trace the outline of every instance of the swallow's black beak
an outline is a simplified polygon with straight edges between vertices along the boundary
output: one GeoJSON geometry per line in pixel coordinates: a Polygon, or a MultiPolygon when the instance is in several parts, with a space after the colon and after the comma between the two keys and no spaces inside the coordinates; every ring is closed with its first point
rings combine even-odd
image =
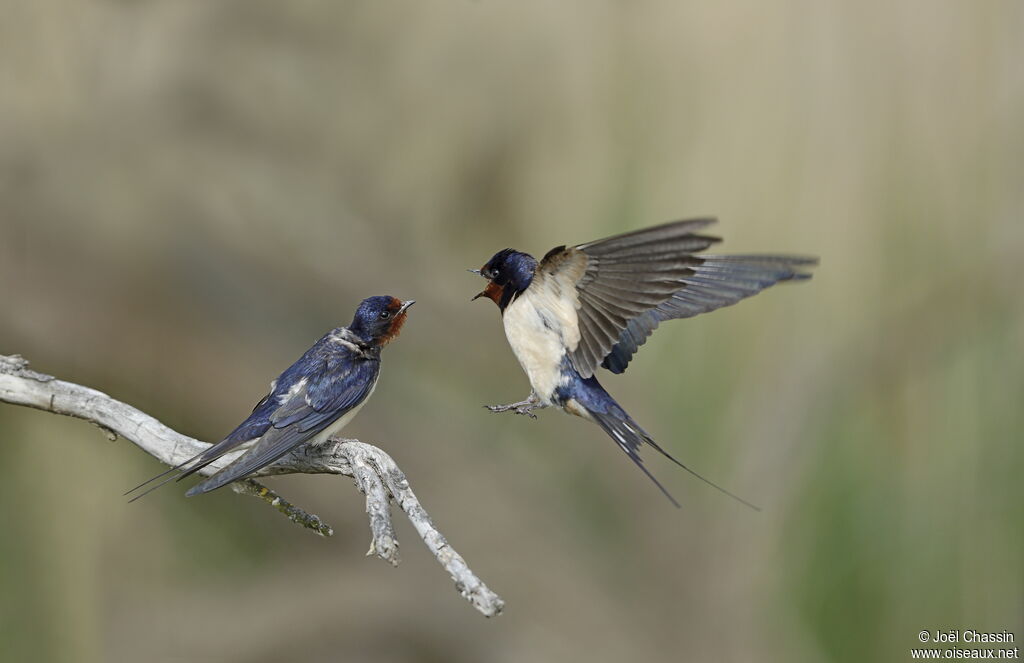
{"type": "MultiPolygon", "coordinates": [[[[468,272],[475,274],[479,276],[483,276],[480,269],[467,269],[468,272]]],[[[470,301],[474,301],[480,297],[485,296],[486,292],[481,292],[476,295],[472,297],[470,301]]]]}
{"type": "Polygon", "coordinates": [[[402,302],[401,306],[399,309],[398,314],[404,313],[411,306],[416,303],[415,300],[408,300],[402,302]]]}

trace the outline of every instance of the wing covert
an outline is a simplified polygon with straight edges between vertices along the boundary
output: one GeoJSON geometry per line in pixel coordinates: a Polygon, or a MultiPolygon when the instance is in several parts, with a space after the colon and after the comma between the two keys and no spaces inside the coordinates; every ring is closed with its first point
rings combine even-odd
{"type": "Polygon", "coordinates": [[[692,253],[706,248],[719,240],[695,232],[713,223],[713,219],[694,219],[661,225],[549,253],[537,268],[541,287],[575,285],[574,298],[579,338],[574,344],[568,338],[570,359],[582,377],[590,377],[615,345],[630,321],[668,300],[679,288],[680,279],[691,273],[692,253]]]}
{"type": "Polygon", "coordinates": [[[270,417],[270,425],[267,431],[243,456],[220,472],[189,490],[187,496],[212,490],[245,476],[274,462],[299,445],[313,438],[366,398],[373,388],[379,369],[379,362],[354,360],[350,357],[327,357],[317,371],[307,377],[288,399],[278,407],[270,417]]]}

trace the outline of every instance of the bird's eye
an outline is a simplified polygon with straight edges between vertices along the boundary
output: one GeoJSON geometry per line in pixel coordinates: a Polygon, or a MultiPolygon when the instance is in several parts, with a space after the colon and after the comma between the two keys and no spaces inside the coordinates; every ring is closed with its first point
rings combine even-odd
{"type": "Polygon", "coordinates": [[[390,311],[384,310],[379,315],[380,319],[388,319],[391,315],[390,311]]]}

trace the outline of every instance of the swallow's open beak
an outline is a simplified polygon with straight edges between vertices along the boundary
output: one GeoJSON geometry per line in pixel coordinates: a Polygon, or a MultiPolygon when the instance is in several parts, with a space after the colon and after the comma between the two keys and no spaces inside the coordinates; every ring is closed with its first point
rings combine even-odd
{"type": "Polygon", "coordinates": [[[416,303],[415,300],[408,300],[402,302],[401,306],[398,312],[400,314],[405,312],[411,306],[416,303]]]}

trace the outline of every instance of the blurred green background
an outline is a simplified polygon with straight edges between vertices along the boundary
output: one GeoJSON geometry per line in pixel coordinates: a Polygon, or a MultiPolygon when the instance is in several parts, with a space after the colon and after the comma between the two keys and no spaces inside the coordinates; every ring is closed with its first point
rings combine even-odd
{"type": "Polygon", "coordinates": [[[363,502],[347,478],[286,477],[270,483],[336,526],[326,541],[293,526],[263,504],[225,491],[187,501],[177,485],[129,506],[120,493],[162,467],[125,440],[112,443],[87,423],[0,405],[0,659],[12,661],[712,661],[906,661],[921,629],[1014,630],[1024,638],[1024,408],[1024,321],[1019,272],[1024,256],[1024,8],[1018,0],[867,2],[407,2],[3,1],[0,30],[0,353],[23,353],[36,369],[104,390],[196,438],[216,440],[245,416],[271,379],[371,293],[418,299],[401,339],[388,349],[381,386],[347,432],[389,450],[450,542],[507,602],[507,614],[487,622],[464,602],[405,521],[398,523],[404,562],[397,570],[364,555],[369,542],[363,502]],[[699,470],[765,508],[755,515],[650,453],[649,465],[685,505],[674,510],[596,427],[549,410],[538,421],[489,414],[480,405],[521,399],[529,391],[490,303],[468,303],[481,282],[465,272],[507,245],[536,253],[676,218],[717,214],[725,252],[778,251],[822,256],[814,281],[774,289],[731,309],[663,326],[623,376],[606,376],[603,383],[662,444],[699,470]]]}

